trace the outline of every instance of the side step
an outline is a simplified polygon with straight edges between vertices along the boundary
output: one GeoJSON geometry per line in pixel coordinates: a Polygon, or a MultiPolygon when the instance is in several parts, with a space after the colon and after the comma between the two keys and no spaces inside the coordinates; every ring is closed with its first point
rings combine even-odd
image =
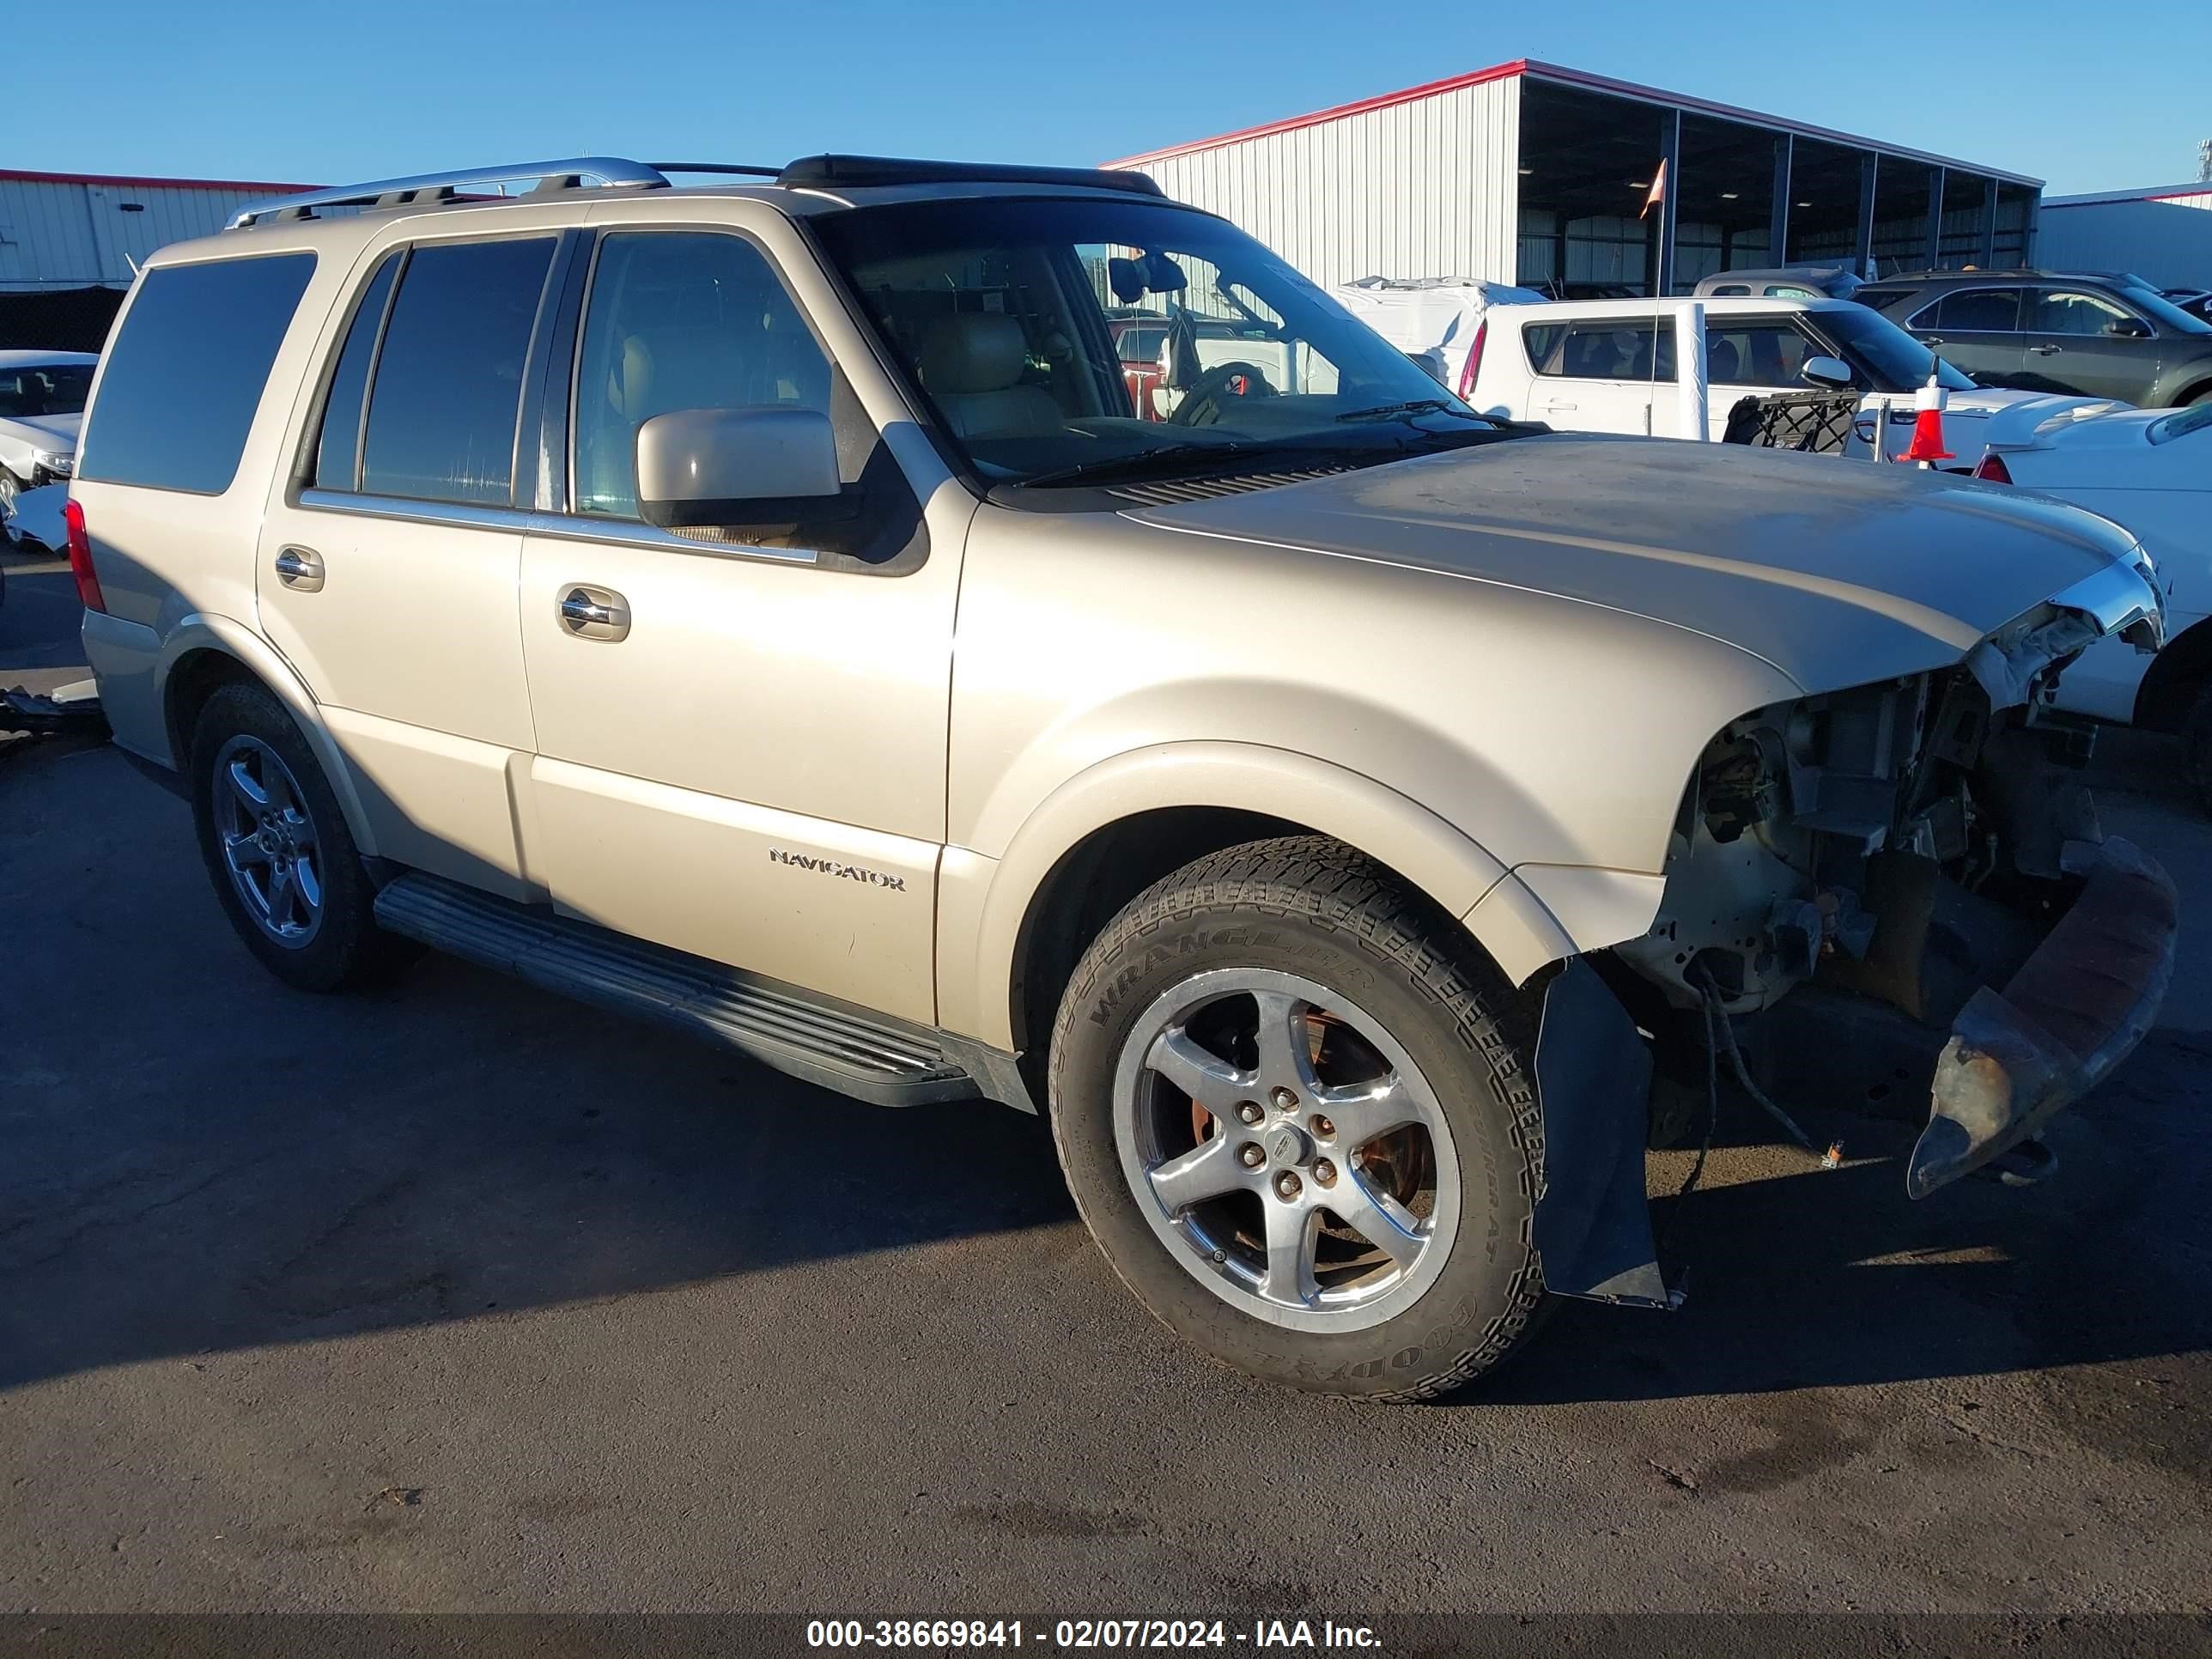
{"type": "Polygon", "coordinates": [[[386,884],[374,901],[375,919],[386,929],[538,986],[618,1012],[646,1016],[748,1054],[770,1067],[873,1103],[902,1106],[987,1096],[1034,1111],[1012,1058],[929,1027],[913,1024],[748,972],[490,895],[430,875],[411,872],[386,884]]]}

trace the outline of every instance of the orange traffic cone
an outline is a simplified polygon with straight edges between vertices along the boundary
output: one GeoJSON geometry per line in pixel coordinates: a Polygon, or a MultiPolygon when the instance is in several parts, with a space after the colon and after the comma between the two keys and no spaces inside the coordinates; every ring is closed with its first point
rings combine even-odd
{"type": "Polygon", "coordinates": [[[1929,380],[1917,393],[1915,425],[1911,444],[1896,459],[1932,468],[1935,463],[1955,458],[1945,447],[1941,417],[1948,401],[1948,390],[1940,384],[1940,356],[1932,360],[1929,380]]]}

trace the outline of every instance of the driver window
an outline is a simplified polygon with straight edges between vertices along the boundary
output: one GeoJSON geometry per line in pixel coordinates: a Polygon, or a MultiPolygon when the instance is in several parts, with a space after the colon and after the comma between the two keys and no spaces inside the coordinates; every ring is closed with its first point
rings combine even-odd
{"type": "Polygon", "coordinates": [[[2099,335],[2108,324],[2131,320],[2132,314],[2118,305],[2097,296],[2081,292],[2045,292],[2036,295],[2033,332],[2075,336],[2099,335]]]}
{"type": "Polygon", "coordinates": [[[793,405],[830,413],[831,374],[827,359],[765,258],[750,242],[726,233],[659,232],[611,233],[604,240],[594,271],[584,321],[575,397],[575,501],[580,513],[636,518],[635,447],[637,428],[653,416],[680,410],[793,405]]]}

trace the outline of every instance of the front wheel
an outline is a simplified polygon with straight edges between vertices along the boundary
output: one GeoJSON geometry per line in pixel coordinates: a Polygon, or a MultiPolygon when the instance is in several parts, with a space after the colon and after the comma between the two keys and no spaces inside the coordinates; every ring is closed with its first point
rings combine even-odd
{"type": "Polygon", "coordinates": [[[1302,838],[1249,844],[1189,865],[1131,902],[1089,948],[1060,1006],[1051,1056],[1051,1114],[1060,1159],[1079,1211],[1116,1272],[1153,1314],[1218,1359],[1261,1378],[1322,1392],[1386,1400],[1433,1396],[1492,1368],[1524,1337],[1543,1296],[1529,1232],[1542,1144],[1520,998],[1453,921],[1382,867],[1334,842],[1302,838]]]}

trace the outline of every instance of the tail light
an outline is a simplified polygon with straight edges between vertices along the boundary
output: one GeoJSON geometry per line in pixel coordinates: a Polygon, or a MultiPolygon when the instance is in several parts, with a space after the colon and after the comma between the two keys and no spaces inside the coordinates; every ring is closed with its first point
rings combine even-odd
{"type": "Polygon", "coordinates": [[[1979,480],[2010,485],[2014,481],[2001,455],[1991,452],[1984,457],[1974,471],[1973,476],[1979,480]]]}
{"type": "Polygon", "coordinates": [[[72,498],[64,503],[63,513],[66,532],[68,560],[83,607],[89,611],[105,612],[106,609],[100,583],[92,560],[91,547],[82,505],[72,498]]]}
{"type": "Polygon", "coordinates": [[[1471,399],[1486,342],[1487,319],[1479,325],[1459,380],[1456,393],[1463,400],[1471,399]]]}

